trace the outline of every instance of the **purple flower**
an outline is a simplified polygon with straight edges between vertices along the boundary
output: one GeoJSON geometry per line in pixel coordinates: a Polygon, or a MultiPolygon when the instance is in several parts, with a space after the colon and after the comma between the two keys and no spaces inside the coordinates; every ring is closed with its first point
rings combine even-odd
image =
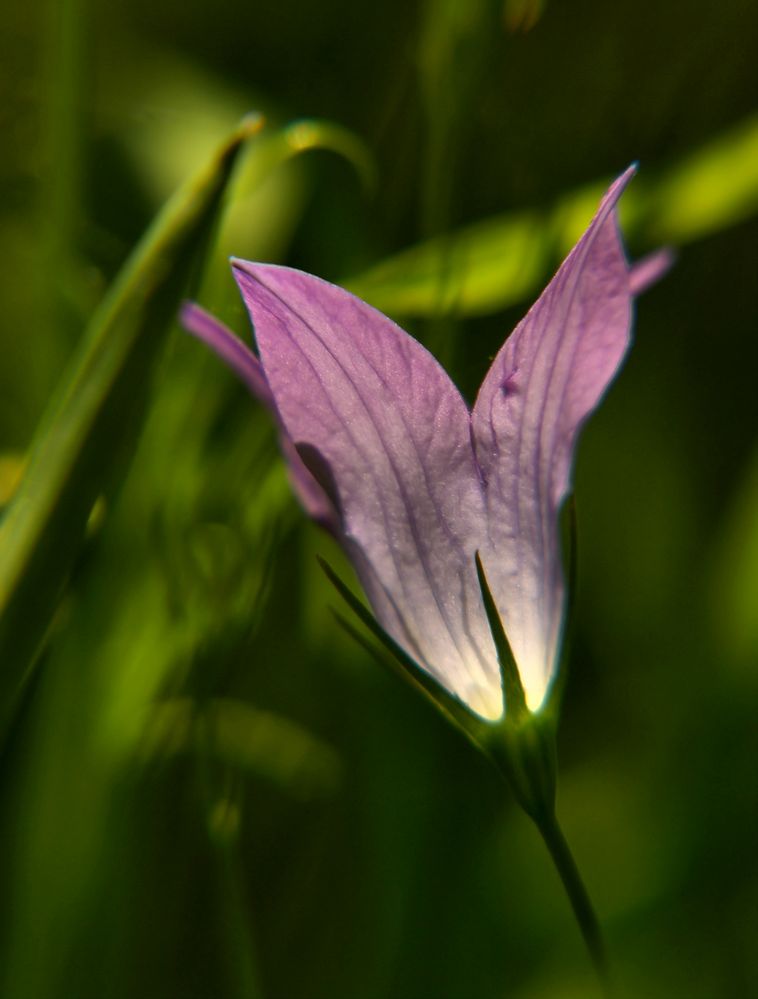
{"type": "Polygon", "coordinates": [[[633,297],[661,275],[669,263],[664,252],[630,268],[620,239],[614,207],[633,172],[631,167],[610,187],[589,227],[531,310],[498,351],[471,410],[432,354],[389,319],[344,290],[305,273],[282,267],[233,260],[234,274],[254,324],[260,359],[215,319],[192,304],[183,309],[183,325],[210,345],[275,415],[293,486],[307,513],[336,535],[354,566],[380,625],[428,674],[482,719],[497,720],[505,711],[500,669],[474,561],[478,552],[519,673],[529,710],[541,708],[555,674],[566,605],[559,539],[559,509],[569,490],[573,453],[581,426],[598,404],[623,359],[630,342],[633,297]]]}

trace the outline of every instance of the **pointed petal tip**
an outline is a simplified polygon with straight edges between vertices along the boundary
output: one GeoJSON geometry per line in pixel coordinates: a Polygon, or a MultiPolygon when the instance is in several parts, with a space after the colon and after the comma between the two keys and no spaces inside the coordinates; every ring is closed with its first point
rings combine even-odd
{"type": "MultiPolygon", "coordinates": [[[[629,290],[632,295],[639,295],[663,277],[671,268],[675,262],[676,254],[671,248],[665,247],[651,253],[629,267],[629,290]]],[[[599,215],[604,207],[611,208],[615,206],[626,187],[639,170],[639,161],[633,161],[624,172],[619,175],[609,188],[601,204],[599,215]]]]}
{"type": "Polygon", "coordinates": [[[266,262],[249,260],[232,256],[228,260],[233,271],[240,271],[252,276],[254,276],[261,271],[288,271],[294,269],[284,265],[266,262]]]}
{"type": "Polygon", "coordinates": [[[294,280],[305,277],[315,282],[320,282],[320,279],[312,275],[308,275],[293,268],[283,265],[247,260],[235,257],[230,257],[230,263],[234,279],[245,297],[245,285],[249,292],[253,290],[250,282],[272,291],[272,284],[278,285],[281,281],[294,280]]]}
{"type": "Polygon", "coordinates": [[[673,266],[676,261],[676,254],[674,250],[668,247],[664,247],[649,254],[631,265],[629,273],[629,287],[631,295],[638,296],[660,280],[673,266]]]}
{"type": "Polygon", "coordinates": [[[216,354],[243,382],[255,397],[269,408],[273,408],[273,401],[261,363],[251,349],[217,318],[192,301],[184,301],[180,307],[179,320],[182,326],[191,334],[211,348],[216,354]]]}
{"type": "Polygon", "coordinates": [[[601,202],[601,209],[605,207],[614,207],[631,180],[638,171],[638,164],[636,161],[631,164],[620,174],[616,178],[611,184],[607,190],[601,202]]]}
{"type": "Polygon", "coordinates": [[[193,333],[196,331],[196,327],[202,324],[208,315],[198,304],[190,300],[185,300],[181,303],[178,315],[179,323],[189,331],[193,333]]]}
{"type": "Polygon", "coordinates": [[[253,262],[233,256],[229,256],[229,263],[233,272],[241,271],[249,273],[253,264],[253,262]]]}
{"type": "Polygon", "coordinates": [[[279,265],[249,260],[232,256],[228,259],[235,278],[239,275],[243,275],[255,279],[260,280],[260,272],[267,270],[281,270],[288,269],[279,265]]]}
{"type": "Polygon", "coordinates": [[[639,170],[640,162],[636,160],[631,162],[627,168],[620,174],[617,180],[625,185],[636,175],[639,170]]]}
{"type": "Polygon", "coordinates": [[[181,326],[188,332],[213,347],[218,339],[224,339],[227,335],[234,335],[215,316],[196,303],[190,300],[186,300],[181,303],[178,315],[178,320],[181,326]]]}
{"type": "Polygon", "coordinates": [[[263,284],[260,272],[261,268],[270,265],[263,265],[240,258],[230,257],[230,263],[233,277],[246,303],[251,319],[253,318],[249,302],[245,296],[250,295],[257,297],[255,290],[257,286],[263,284]]]}

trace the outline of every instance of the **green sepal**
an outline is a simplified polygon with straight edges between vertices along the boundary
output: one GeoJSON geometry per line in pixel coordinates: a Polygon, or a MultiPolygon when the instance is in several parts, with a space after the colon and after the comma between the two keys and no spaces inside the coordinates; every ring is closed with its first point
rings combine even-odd
{"type": "Polygon", "coordinates": [[[556,777],[556,757],[554,713],[549,710],[533,712],[528,708],[519,670],[490,589],[479,552],[475,556],[477,574],[483,601],[498,658],[505,702],[505,710],[502,718],[488,727],[483,748],[500,772],[505,776],[521,806],[535,820],[554,813],[556,777]]]}
{"type": "Polygon", "coordinates": [[[385,656],[344,618],[337,613],[338,622],[382,665],[390,670],[423,694],[441,714],[482,750],[491,724],[481,719],[451,694],[406,652],[385,630],[366,606],[354,594],[325,559],[317,556],[320,565],[330,582],[353,612],[390,655],[385,656]]]}
{"type": "Polygon", "coordinates": [[[526,813],[540,825],[546,819],[554,815],[556,784],[556,751],[555,728],[551,714],[527,712],[527,716],[517,723],[506,714],[503,719],[489,726],[482,747],[488,757],[510,786],[517,800],[526,813]]]}
{"type": "Polygon", "coordinates": [[[497,650],[508,709],[498,721],[488,722],[475,715],[423,670],[382,627],[365,605],[358,599],[325,560],[319,557],[319,563],[330,581],[355,614],[391,655],[387,657],[356,628],[335,611],[337,620],[354,639],[382,664],[425,695],[443,716],[468,738],[491,762],[510,786],[519,804],[535,823],[556,866],[604,990],[607,995],[607,965],[600,927],[575,862],[558,823],[555,810],[557,759],[556,748],[556,702],[553,697],[537,712],[530,711],[526,704],[523,688],[515,661],[489,589],[478,552],[476,566],[489,623],[497,650]]]}
{"type": "Polygon", "coordinates": [[[554,811],[556,772],[555,729],[553,712],[547,710],[534,713],[527,708],[519,674],[477,556],[477,567],[485,603],[500,661],[508,708],[498,721],[483,720],[451,694],[406,652],[385,630],[371,612],[322,557],[318,561],[330,582],[353,612],[390,655],[386,655],[339,614],[335,612],[340,625],[380,663],[424,695],[440,713],[486,756],[510,785],[519,803],[532,818],[540,821],[554,811]]]}
{"type": "Polygon", "coordinates": [[[520,721],[529,713],[519,671],[488,583],[479,552],[477,550],[475,557],[477,576],[490,629],[497,653],[505,705],[505,710],[512,720],[520,721]]]}

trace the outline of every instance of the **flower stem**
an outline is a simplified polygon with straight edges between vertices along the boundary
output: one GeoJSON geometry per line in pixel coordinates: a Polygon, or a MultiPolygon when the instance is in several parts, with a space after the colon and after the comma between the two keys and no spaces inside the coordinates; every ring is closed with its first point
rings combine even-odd
{"type": "Polygon", "coordinates": [[[568,897],[594,967],[600,982],[604,997],[610,996],[610,977],[605,946],[597,917],[573,856],[555,815],[554,810],[533,818],[536,824],[558,872],[568,897]]]}

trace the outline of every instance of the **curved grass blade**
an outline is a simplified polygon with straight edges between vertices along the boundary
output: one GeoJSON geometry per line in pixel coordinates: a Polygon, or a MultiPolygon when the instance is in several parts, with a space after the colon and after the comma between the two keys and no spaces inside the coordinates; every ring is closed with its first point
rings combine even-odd
{"type": "Polygon", "coordinates": [[[317,150],[329,151],[343,157],[355,170],[366,192],[373,193],[377,183],[377,166],[368,148],[361,139],[348,129],[324,119],[300,119],[290,123],[275,134],[268,142],[267,155],[261,156],[260,169],[269,170],[290,158],[303,152],[317,150]]]}
{"type": "Polygon", "coordinates": [[[0,739],[8,726],[84,536],[88,518],[98,496],[112,488],[125,469],[143,420],[151,373],[198,251],[204,246],[242,143],[260,128],[260,118],[246,118],[199,173],[187,182],[167,203],[123,267],[92,320],[32,443],[25,475],[0,525],[0,739]]]}

